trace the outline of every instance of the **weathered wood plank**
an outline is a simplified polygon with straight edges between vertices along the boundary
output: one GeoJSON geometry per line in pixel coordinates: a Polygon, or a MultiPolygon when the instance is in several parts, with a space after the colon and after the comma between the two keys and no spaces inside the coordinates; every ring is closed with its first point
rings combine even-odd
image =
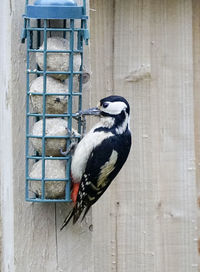
{"type": "Polygon", "coordinates": [[[0,266],[0,270],[7,272],[14,269],[14,236],[13,231],[14,227],[13,216],[14,218],[13,203],[13,162],[12,158],[13,154],[12,145],[12,114],[11,81],[11,75],[10,71],[11,65],[11,37],[6,34],[10,33],[11,25],[10,3],[7,1],[2,1],[1,6],[3,12],[0,21],[1,26],[0,33],[0,58],[1,62],[0,73],[0,79],[1,83],[0,88],[0,156],[0,175],[1,197],[0,199],[1,203],[0,205],[1,211],[0,215],[2,224],[0,225],[2,234],[1,247],[2,245],[2,253],[0,266]]]}
{"type": "MultiPolygon", "coordinates": [[[[132,106],[134,143],[133,152],[126,166],[116,181],[101,200],[93,209],[94,218],[101,223],[102,228],[97,230],[102,232],[103,238],[96,241],[101,242],[96,252],[98,257],[107,249],[106,259],[100,265],[108,270],[112,268],[115,271],[172,271],[176,270],[188,271],[197,269],[195,213],[196,209],[195,192],[195,175],[193,167],[194,159],[193,110],[192,77],[192,16],[191,1],[126,1],[115,1],[114,38],[113,44],[114,56],[113,89],[130,100],[132,106]],[[107,223],[105,227],[101,219],[95,218],[95,212],[98,208],[107,223]],[[110,218],[106,217],[105,207],[112,212],[110,218]],[[104,246],[111,240],[110,249],[104,246]]],[[[106,33],[107,29],[101,30],[104,26],[103,21],[104,15],[98,16],[98,38],[101,33],[106,33]]],[[[97,74],[101,75],[102,67],[98,67],[97,74]]],[[[101,48],[101,60],[106,50],[101,48]]]]}
{"type": "Polygon", "coordinates": [[[133,145],[129,159],[116,181],[116,198],[119,205],[117,215],[116,227],[117,255],[118,255],[116,271],[154,271],[154,256],[153,243],[155,235],[153,230],[154,214],[153,190],[152,161],[152,150],[151,111],[151,56],[150,37],[151,31],[150,27],[151,13],[151,8],[150,1],[116,1],[116,5],[114,43],[114,89],[127,98],[130,103],[131,109],[131,126],[133,134],[133,145]]]}
{"type": "Polygon", "coordinates": [[[156,232],[155,249],[156,262],[155,267],[157,271],[197,271],[196,229],[196,200],[195,175],[194,162],[195,158],[194,149],[193,97],[193,71],[192,58],[193,54],[192,43],[192,1],[152,1],[152,29],[151,33],[152,39],[152,107],[151,111],[152,119],[151,123],[153,136],[152,146],[154,151],[153,156],[154,194],[156,213],[155,227],[154,230],[156,232]]]}
{"type": "MultiPolygon", "coordinates": [[[[56,204],[56,237],[57,259],[57,271],[65,271],[88,272],[93,272],[93,261],[91,260],[92,252],[92,242],[91,224],[91,216],[88,216],[84,222],[80,223],[80,222],[74,226],[70,223],[71,224],[60,233],[60,228],[62,224],[65,217],[73,206],[73,204],[56,204]]],[[[83,87],[83,107],[88,109],[90,101],[90,89],[83,87]]],[[[84,50],[84,63],[86,70],[90,72],[89,55],[89,47],[85,45],[84,50]]],[[[78,0],[78,4],[82,4],[82,0],[78,0]]],[[[89,11],[89,1],[87,1],[87,7],[89,11]]]]}
{"type": "MultiPolygon", "coordinates": [[[[104,0],[102,1],[90,0],[90,15],[91,25],[90,29],[91,33],[91,49],[90,53],[91,59],[91,69],[92,73],[91,80],[91,105],[95,106],[101,98],[105,97],[113,93],[113,53],[114,17],[114,1],[108,1],[104,0]]],[[[113,266],[115,267],[116,260],[115,229],[115,217],[112,211],[112,205],[114,205],[113,192],[114,187],[111,184],[111,186],[102,197],[99,202],[96,203],[92,209],[93,234],[92,239],[94,267],[94,272],[103,271],[112,271],[113,266]]]]}
{"type": "MultiPolygon", "coordinates": [[[[195,228],[199,230],[200,226],[200,90],[200,76],[199,78],[200,72],[200,15],[199,17],[200,11],[200,3],[198,0],[194,0],[192,1],[193,7],[193,74],[194,102],[194,120],[195,142],[195,149],[196,161],[195,165],[196,171],[196,175],[197,197],[197,203],[198,207],[197,214],[197,219],[195,228]]],[[[200,235],[198,234],[197,240],[198,238],[197,245],[198,255],[200,255],[200,235]]],[[[198,264],[200,268],[200,258],[198,258],[198,264]]]]}
{"type": "Polygon", "coordinates": [[[13,161],[14,211],[14,254],[15,270],[16,272],[29,271],[39,271],[43,272],[48,271],[55,272],[57,268],[56,249],[55,220],[55,204],[35,204],[25,202],[25,100],[26,96],[25,93],[26,79],[25,75],[26,63],[26,46],[20,43],[20,35],[23,25],[23,19],[20,20],[21,16],[24,12],[24,1],[19,1],[22,3],[17,2],[13,2],[12,11],[12,23],[12,65],[11,69],[12,79],[11,85],[12,95],[12,117],[13,161]]]}

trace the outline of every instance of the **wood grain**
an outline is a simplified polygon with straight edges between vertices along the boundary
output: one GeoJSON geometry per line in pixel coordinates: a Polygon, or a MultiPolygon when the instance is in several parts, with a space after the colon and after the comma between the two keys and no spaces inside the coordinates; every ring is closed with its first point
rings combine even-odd
{"type": "MultiPolygon", "coordinates": [[[[200,80],[199,76],[200,70],[200,20],[199,16],[200,8],[200,2],[196,0],[194,0],[193,2],[192,0],[193,8],[193,79],[194,101],[194,122],[195,144],[195,155],[196,185],[196,190],[197,188],[196,196],[197,206],[196,217],[197,217],[195,221],[196,225],[195,227],[198,231],[200,227],[200,106],[199,108],[200,102],[200,90],[199,92],[200,84],[200,80]]],[[[197,244],[198,256],[198,266],[200,267],[200,239],[199,230],[198,232],[196,240],[198,240],[197,244]]],[[[198,271],[200,271],[200,268],[199,269],[198,271]]]]}

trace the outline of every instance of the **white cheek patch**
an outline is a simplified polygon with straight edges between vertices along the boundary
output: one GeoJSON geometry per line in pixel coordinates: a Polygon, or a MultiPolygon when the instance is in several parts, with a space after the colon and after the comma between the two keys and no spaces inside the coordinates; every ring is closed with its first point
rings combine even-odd
{"type": "Polygon", "coordinates": [[[107,102],[109,105],[105,108],[102,107],[101,110],[106,113],[112,114],[113,115],[117,115],[121,113],[121,111],[127,108],[127,105],[123,102],[115,101],[117,102],[107,102]]]}

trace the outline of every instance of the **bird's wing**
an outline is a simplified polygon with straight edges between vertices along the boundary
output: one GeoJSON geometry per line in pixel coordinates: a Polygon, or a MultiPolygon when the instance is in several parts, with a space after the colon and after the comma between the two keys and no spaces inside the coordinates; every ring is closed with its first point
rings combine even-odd
{"type": "Polygon", "coordinates": [[[87,204],[93,205],[105,191],[119,171],[122,167],[116,167],[123,158],[122,153],[117,152],[118,147],[116,143],[116,136],[113,136],[106,139],[98,146],[92,151],[89,158],[86,166],[85,171],[82,177],[81,183],[79,188],[79,192],[77,198],[77,202],[83,201],[87,207],[87,204]]]}
{"type": "Polygon", "coordinates": [[[113,148],[111,144],[108,145],[108,140],[112,142],[111,136],[109,139],[104,140],[101,144],[101,146],[97,146],[91,153],[88,160],[80,185],[76,203],[73,214],[73,223],[76,223],[82,212],[85,210],[82,220],[90,208],[99,198],[103,193],[109,185],[113,179],[109,179],[109,175],[112,173],[115,168],[115,164],[117,160],[117,152],[113,148]]]}

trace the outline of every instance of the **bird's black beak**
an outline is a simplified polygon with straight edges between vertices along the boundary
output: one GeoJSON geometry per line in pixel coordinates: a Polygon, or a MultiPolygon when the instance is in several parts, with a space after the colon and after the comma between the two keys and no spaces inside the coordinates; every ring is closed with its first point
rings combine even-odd
{"type": "Polygon", "coordinates": [[[98,107],[94,107],[96,108],[90,108],[86,110],[82,110],[76,113],[77,116],[86,115],[92,115],[99,116],[100,115],[100,111],[98,107]]]}

